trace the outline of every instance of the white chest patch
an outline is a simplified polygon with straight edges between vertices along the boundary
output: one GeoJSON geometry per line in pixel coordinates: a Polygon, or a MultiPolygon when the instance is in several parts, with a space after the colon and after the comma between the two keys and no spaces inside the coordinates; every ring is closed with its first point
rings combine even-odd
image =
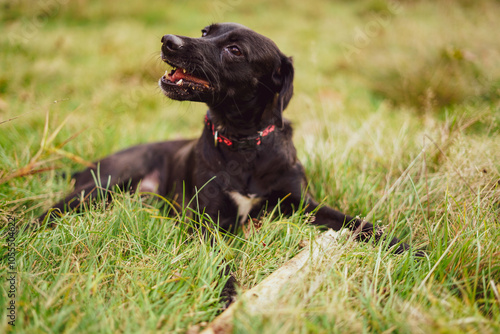
{"type": "Polygon", "coordinates": [[[262,198],[256,196],[256,194],[251,194],[247,196],[241,194],[241,193],[234,191],[228,193],[233,201],[238,207],[238,216],[240,220],[239,222],[242,223],[246,219],[247,219],[250,212],[252,208],[261,202],[262,198]]]}

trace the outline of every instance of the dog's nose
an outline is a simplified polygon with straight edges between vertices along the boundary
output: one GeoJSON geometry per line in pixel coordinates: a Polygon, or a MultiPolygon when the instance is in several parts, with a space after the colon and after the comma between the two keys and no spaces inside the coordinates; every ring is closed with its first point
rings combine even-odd
{"type": "Polygon", "coordinates": [[[183,45],[183,43],[182,39],[175,35],[174,35],[168,34],[170,35],[164,35],[161,40],[162,43],[168,50],[173,51],[180,49],[183,45]]]}

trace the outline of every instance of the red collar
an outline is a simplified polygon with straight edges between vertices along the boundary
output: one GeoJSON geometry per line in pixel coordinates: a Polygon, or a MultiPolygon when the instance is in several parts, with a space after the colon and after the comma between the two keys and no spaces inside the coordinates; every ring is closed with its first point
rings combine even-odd
{"type": "Polygon", "coordinates": [[[263,137],[267,136],[275,130],[275,125],[271,125],[267,126],[264,130],[260,131],[256,135],[244,138],[234,139],[230,139],[220,134],[218,130],[216,130],[214,125],[208,117],[208,115],[205,115],[205,123],[207,127],[211,130],[214,137],[214,145],[216,146],[220,143],[224,144],[229,147],[235,150],[242,149],[254,148],[261,145],[263,137]]]}

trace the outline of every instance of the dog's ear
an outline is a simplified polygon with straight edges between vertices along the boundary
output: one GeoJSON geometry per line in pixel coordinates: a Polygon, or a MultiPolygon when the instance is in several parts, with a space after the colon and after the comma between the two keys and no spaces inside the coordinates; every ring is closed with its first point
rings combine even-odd
{"type": "Polygon", "coordinates": [[[292,59],[291,57],[282,56],[280,65],[273,74],[273,81],[275,82],[277,89],[277,97],[275,101],[273,113],[273,117],[275,118],[277,124],[281,127],[283,126],[282,114],[284,110],[287,106],[293,94],[293,83],[294,71],[292,59]]]}

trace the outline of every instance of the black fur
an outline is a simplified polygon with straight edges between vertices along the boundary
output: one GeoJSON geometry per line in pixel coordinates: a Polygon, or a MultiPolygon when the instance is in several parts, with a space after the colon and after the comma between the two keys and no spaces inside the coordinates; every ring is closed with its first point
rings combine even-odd
{"type": "MultiPolygon", "coordinates": [[[[185,194],[185,204],[199,190],[197,203],[199,212],[205,212],[225,230],[232,230],[249,217],[258,215],[263,207],[272,208],[280,203],[282,212],[291,213],[304,200],[305,212],[315,214],[314,224],[338,230],[345,227],[355,232],[359,240],[384,239],[381,230],[370,223],[344,214],[327,206],[318,207],[318,203],[306,193],[307,182],[302,164],[298,161],[292,139],[292,129],[290,123],[281,117],[293,94],[293,67],[291,58],[285,56],[271,40],[241,25],[230,23],[212,25],[204,29],[201,39],[166,34],[162,39],[162,59],[175,68],[161,78],[159,84],[165,95],[172,99],[204,102],[209,106],[206,124],[199,139],[162,142],[136,146],[107,157],[95,163],[97,167],[87,169],[75,175],[75,190],[52,208],[61,211],[79,209],[83,201],[89,201],[96,196],[96,185],[92,172],[99,176],[101,187],[110,188],[116,186],[142,191],[154,191],[163,196],[171,196],[181,204],[185,194]],[[232,141],[232,145],[214,141],[214,136],[222,136],[232,141]],[[266,136],[258,134],[265,129],[271,129],[266,136]],[[253,203],[249,211],[243,204],[253,203]]],[[[388,243],[399,254],[410,247],[395,238],[388,243]]],[[[44,213],[40,219],[53,215],[56,210],[44,213]]]]}

